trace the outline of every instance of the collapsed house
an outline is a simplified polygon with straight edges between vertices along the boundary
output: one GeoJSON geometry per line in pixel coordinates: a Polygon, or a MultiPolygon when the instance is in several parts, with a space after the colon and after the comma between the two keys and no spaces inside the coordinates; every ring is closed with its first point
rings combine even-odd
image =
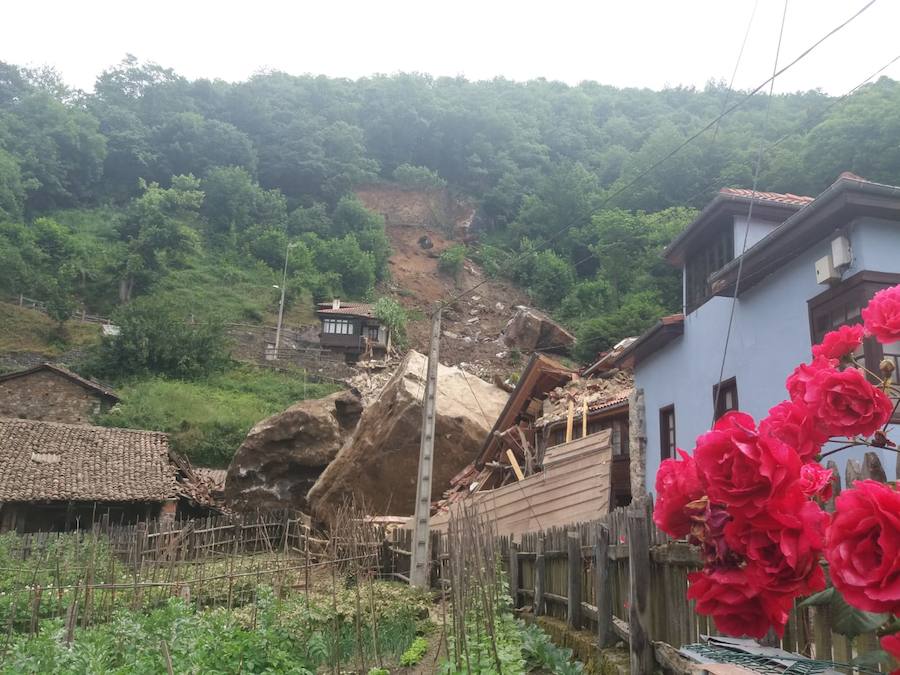
{"type": "Polygon", "coordinates": [[[440,529],[445,526],[456,505],[471,503],[482,505],[491,516],[498,533],[518,533],[595,518],[615,507],[628,504],[631,499],[628,418],[629,397],[633,389],[633,381],[629,372],[593,365],[589,378],[542,354],[537,353],[532,356],[500,416],[483,444],[477,459],[453,478],[449,489],[439,503],[431,526],[440,529]]]}

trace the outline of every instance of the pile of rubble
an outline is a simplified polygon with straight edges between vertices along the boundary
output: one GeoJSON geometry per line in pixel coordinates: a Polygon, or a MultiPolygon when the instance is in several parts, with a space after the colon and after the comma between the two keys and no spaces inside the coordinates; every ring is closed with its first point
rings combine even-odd
{"type": "Polygon", "coordinates": [[[543,401],[542,414],[535,422],[535,428],[542,428],[566,419],[571,403],[574,413],[574,419],[580,419],[585,410],[591,412],[626,401],[633,391],[634,383],[632,373],[613,369],[595,378],[579,378],[565,385],[557,387],[548,392],[543,401]]]}

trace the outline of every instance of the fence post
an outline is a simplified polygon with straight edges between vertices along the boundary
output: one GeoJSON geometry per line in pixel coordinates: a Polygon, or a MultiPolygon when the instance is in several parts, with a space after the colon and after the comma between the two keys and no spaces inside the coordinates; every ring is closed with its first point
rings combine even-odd
{"type": "Polygon", "coordinates": [[[582,574],[583,566],[582,562],[580,534],[576,531],[568,531],[567,536],[567,555],[568,579],[567,590],[568,608],[567,617],[568,625],[576,629],[581,628],[582,606],[581,602],[582,574]]]}
{"type": "Polygon", "coordinates": [[[534,573],[534,582],[535,586],[534,595],[534,605],[533,609],[535,616],[541,616],[544,612],[545,569],[544,544],[544,539],[541,535],[537,540],[534,573]]]}
{"type": "Polygon", "coordinates": [[[648,500],[641,500],[627,511],[627,533],[629,549],[629,572],[630,600],[629,621],[630,649],[630,665],[632,673],[651,673],[654,669],[654,660],[649,629],[652,623],[650,596],[650,567],[648,515],[647,510],[648,500]]]}
{"type": "Polygon", "coordinates": [[[509,549],[509,586],[513,610],[518,609],[519,581],[518,544],[510,540],[509,549]]]}
{"type": "Polygon", "coordinates": [[[611,588],[609,582],[609,529],[604,525],[599,525],[598,536],[598,541],[594,548],[595,592],[595,602],[598,613],[598,641],[601,648],[605,647],[609,644],[612,622],[612,609],[611,588]]]}

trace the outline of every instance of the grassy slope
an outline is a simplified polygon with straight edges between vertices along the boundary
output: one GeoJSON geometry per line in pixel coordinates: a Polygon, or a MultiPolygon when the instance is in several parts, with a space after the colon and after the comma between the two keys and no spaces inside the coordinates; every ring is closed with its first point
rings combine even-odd
{"type": "Polygon", "coordinates": [[[171,433],[173,448],[185,454],[197,465],[225,467],[251,427],[257,422],[302,399],[323,397],[336,389],[327,385],[307,383],[297,374],[282,373],[249,367],[241,367],[197,381],[187,382],[156,378],[128,383],[121,387],[122,403],[97,421],[103,425],[157,430],[171,433]]]}
{"type": "Polygon", "coordinates": [[[56,358],[67,350],[84,347],[97,343],[100,338],[100,328],[95,324],[83,324],[77,321],[66,321],[61,328],[57,323],[42,313],[7,303],[0,303],[0,354],[35,353],[50,359],[56,358]]]}

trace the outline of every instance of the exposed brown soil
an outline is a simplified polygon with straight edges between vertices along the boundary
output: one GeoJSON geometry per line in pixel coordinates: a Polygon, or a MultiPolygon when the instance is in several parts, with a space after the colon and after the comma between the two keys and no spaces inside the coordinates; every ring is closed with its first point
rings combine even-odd
{"type": "Polygon", "coordinates": [[[392,226],[387,229],[393,251],[390,261],[391,278],[380,290],[398,301],[412,314],[408,329],[411,347],[427,354],[431,326],[428,317],[436,302],[452,297],[483,282],[477,289],[449,307],[443,314],[440,362],[459,366],[488,380],[497,375],[504,378],[521,367],[521,359],[498,340],[500,333],[514,312],[513,306],[528,304],[528,297],[515,286],[498,279],[487,279],[479,267],[467,259],[462,272],[456,280],[438,270],[439,254],[455,243],[439,230],[420,226],[392,226]],[[433,247],[425,250],[419,242],[424,235],[431,240],[433,247]]]}

